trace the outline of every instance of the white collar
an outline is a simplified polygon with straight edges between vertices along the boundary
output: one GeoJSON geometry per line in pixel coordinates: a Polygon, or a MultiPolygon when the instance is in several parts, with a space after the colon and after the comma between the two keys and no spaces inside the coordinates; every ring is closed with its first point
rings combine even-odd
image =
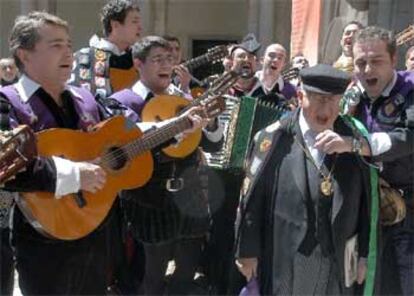
{"type": "MultiPolygon", "coordinates": [[[[28,102],[29,100],[38,89],[42,86],[24,74],[22,74],[18,81],[13,85],[16,89],[21,99],[24,103],[28,102]]],[[[68,85],[66,85],[64,89],[70,91],[73,95],[80,98],[82,97],[75,89],[68,85]]]]}
{"type": "Polygon", "coordinates": [[[299,121],[299,126],[302,133],[305,144],[313,159],[316,164],[319,168],[323,162],[325,155],[326,154],[322,152],[315,148],[314,145],[316,141],[316,137],[317,133],[310,128],[308,123],[303,113],[303,109],[300,110],[299,121]]]}
{"type": "Polygon", "coordinates": [[[259,80],[261,83],[264,91],[267,93],[274,89],[274,88],[278,83],[279,87],[279,92],[281,92],[283,90],[284,86],[284,81],[281,74],[279,76],[274,82],[271,86],[270,88],[266,88],[263,81],[263,70],[259,70],[261,71],[257,71],[255,75],[259,80]]]}
{"type": "Polygon", "coordinates": [[[307,144],[309,139],[313,139],[314,141],[313,132],[310,128],[308,123],[303,113],[303,109],[300,110],[299,119],[299,126],[302,133],[304,139],[307,144]]]}
{"type": "MultiPolygon", "coordinates": [[[[394,72],[393,77],[391,81],[384,89],[381,94],[381,96],[388,97],[389,97],[390,94],[396,83],[397,79],[398,76],[396,71],[394,69],[394,72]]],[[[363,86],[359,80],[358,79],[357,85],[364,94],[365,90],[363,86]]]]}
{"type": "Polygon", "coordinates": [[[133,85],[132,90],[132,91],[138,95],[145,100],[145,99],[147,96],[151,91],[148,87],[143,84],[141,80],[139,80],[133,85]]]}
{"type": "Polygon", "coordinates": [[[21,99],[24,103],[28,102],[29,98],[40,88],[41,88],[40,84],[39,84],[26,75],[24,73],[14,85],[21,99]]]}
{"type": "Polygon", "coordinates": [[[90,40],[89,42],[89,46],[92,47],[103,50],[112,52],[114,54],[118,56],[124,55],[125,51],[121,51],[117,46],[108,40],[103,38],[99,38],[97,35],[93,35],[90,40]]]}
{"type": "MultiPolygon", "coordinates": [[[[132,90],[135,93],[145,100],[148,94],[148,93],[153,92],[147,86],[143,84],[141,80],[139,80],[133,85],[132,90]]],[[[171,83],[164,92],[165,94],[172,95],[176,95],[181,96],[185,94],[177,87],[173,84],[171,83]]]]}

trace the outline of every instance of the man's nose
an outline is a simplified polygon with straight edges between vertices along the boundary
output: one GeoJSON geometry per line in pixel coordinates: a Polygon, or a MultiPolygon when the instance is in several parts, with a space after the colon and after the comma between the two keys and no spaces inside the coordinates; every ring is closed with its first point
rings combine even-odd
{"type": "Polygon", "coordinates": [[[372,72],[372,67],[368,62],[365,67],[364,72],[366,74],[368,74],[372,72]]]}

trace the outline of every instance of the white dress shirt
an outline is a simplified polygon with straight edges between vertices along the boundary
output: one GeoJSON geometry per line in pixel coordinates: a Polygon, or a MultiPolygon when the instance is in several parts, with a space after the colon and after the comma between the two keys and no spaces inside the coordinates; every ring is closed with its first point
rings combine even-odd
{"type": "MultiPolygon", "coordinates": [[[[80,172],[79,163],[73,162],[69,160],[58,157],[52,157],[56,168],[57,174],[56,182],[55,187],[55,196],[58,198],[65,195],[78,192],[80,188],[80,172]]],[[[15,87],[20,97],[23,102],[28,102],[32,95],[42,86],[27,76],[23,74],[15,85],[15,87]]],[[[76,96],[80,96],[75,90],[71,88],[67,88],[72,94],[76,96]]]]}
{"type": "Polygon", "coordinates": [[[320,168],[323,162],[325,155],[326,154],[322,152],[314,147],[316,140],[317,133],[310,129],[310,128],[303,114],[303,110],[300,111],[299,120],[299,126],[303,136],[305,143],[306,147],[309,151],[314,161],[318,168],[320,168]]]}

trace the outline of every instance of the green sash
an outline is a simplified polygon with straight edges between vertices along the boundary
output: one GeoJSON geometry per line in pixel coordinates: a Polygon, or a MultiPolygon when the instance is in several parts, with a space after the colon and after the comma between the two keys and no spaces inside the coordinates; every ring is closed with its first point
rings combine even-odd
{"type": "MultiPolygon", "coordinates": [[[[377,236],[379,212],[379,202],[378,179],[378,170],[370,166],[371,197],[371,217],[370,226],[369,247],[367,272],[365,282],[364,291],[364,295],[367,296],[373,295],[374,289],[375,276],[377,259],[377,236]]],[[[344,115],[343,118],[348,122],[355,128],[366,138],[368,137],[368,131],[362,123],[356,119],[348,115],[344,115]]]]}

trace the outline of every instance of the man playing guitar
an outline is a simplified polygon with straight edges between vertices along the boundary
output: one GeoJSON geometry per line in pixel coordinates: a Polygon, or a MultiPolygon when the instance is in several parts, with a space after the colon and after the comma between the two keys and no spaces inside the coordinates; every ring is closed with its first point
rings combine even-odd
{"type": "MultiPolygon", "coordinates": [[[[183,294],[189,292],[189,288],[199,262],[203,240],[207,232],[209,225],[208,205],[201,188],[201,181],[198,172],[198,165],[200,161],[200,155],[198,150],[183,158],[173,158],[160,151],[155,155],[155,168],[153,177],[147,185],[139,189],[127,191],[121,195],[131,202],[128,207],[127,216],[131,226],[134,239],[143,242],[145,251],[145,274],[143,282],[145,295],[162,295],[165,290],[164,279],[168,262],[173,258],[175,262],[175,270],[168,289],[170,294],[183,294]]],[[[165,39],[155,36],[147,36],[134,45],[133,52],[134,63],[140,74],[140,80],[130,89],[115,93],[112,97],[135,111],[137,115],[142,116],[142,111],[150,100],[156,100],[158,96],[167,94],[184,95],[178,88],[171,83],[174,61],[170,46],[165,39]]],[[[203,136],[202,145],[204,149],[214,149],[222,138],[222,130],[216,122],[209,123],[209,119],[201,119],[203,130],[203,136]]],[[[163,109],[163,105],[158,108],[163,109]]]]}

